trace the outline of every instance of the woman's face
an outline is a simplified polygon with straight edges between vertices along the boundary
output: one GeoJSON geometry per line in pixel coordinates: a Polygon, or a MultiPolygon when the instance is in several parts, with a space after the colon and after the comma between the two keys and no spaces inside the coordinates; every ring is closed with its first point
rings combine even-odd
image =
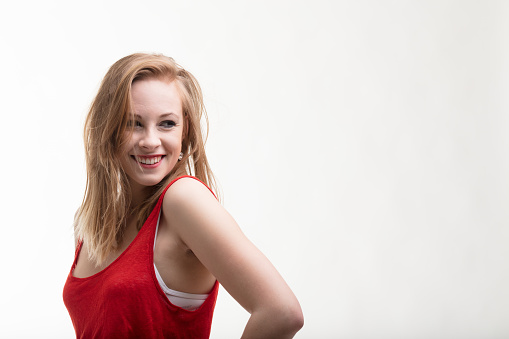
{"type": "Polygon", "coordinates": [[[122,167],[128,176],[132,187],[147,186],[152,186],[160,182],[174,167],[178,160],[181,149],[184,126],[184,120],[181,100],[174,81],[170,82],[156,79],[146,79],[136,81],[132,84],[131,91],[133,115],[132,125],[133,129],[132,135],[129,136],[125,147],[122,151],[121,160],[122,167]]]}

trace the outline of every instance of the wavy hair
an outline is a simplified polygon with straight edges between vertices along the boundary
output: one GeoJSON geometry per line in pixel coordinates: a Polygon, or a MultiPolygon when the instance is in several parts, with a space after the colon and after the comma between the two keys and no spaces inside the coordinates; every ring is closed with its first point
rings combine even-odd
{"type": "Polygon", "coordinates": [[[112,251],[116,250],[122,241],[127,219],[130,215],[134,215],[139,230],[150,213],[162,192],[169,182],[178,176],[185,174],[193,175],[208,185],[217,194],[215,179],[208,163],[204,146],[208,133],[208,121],[199,84],[193,75],[176,63],[172,58],[157,54],[136,53],[122,58],[112,65],[102,81],[98,93],[92,103],[85,122],[84,133],[87,179],[83,201],[76,215],[74,225],[76,238],[86,242],[90,258],[99,266],[112,251]],[[130,129],[128,122],[132,119],[131,100],[131,86],[134,81],[152,78],[176,82],[178,91],[181,97],[184,120],[184,134],[182,140],[183,158],[159,184],[146,188],[150,191],[147,198],[142,204],[131,209],[130,204],[132,199],[128,178],[120,164],[121,149],[128,139],[130,129]],[[204,117],[207,132],[202,136],[201,122],[204,117]]]}

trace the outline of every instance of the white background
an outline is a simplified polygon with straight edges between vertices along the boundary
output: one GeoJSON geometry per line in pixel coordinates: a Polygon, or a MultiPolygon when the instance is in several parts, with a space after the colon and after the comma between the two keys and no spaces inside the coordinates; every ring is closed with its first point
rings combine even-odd
{"type": "MultiPolygon", "coordinates": [[[[206,98],[211,128],[207,150],[213,170],[220,181],[226,207],[248,235],[281,272],[301,302],[306,324],[296,338],[509,338],[509,99],[509,2],[499,1],[198,1],[54,1],[3,2],[0,6],[1,81],[0,86],[2,163],[0,260],[1,264],[0,338],[72,338],[75,334],[60,295],[73,258],[72,219],[83,195],[85,179],[82,128],[87,109],[105,72],[114,61],[135,51],[159,52],[173,57],[199,79],[206,98]]],[[[238,338],[249,315],[221,289],[214,320],[212,338],[238,338]]]]}

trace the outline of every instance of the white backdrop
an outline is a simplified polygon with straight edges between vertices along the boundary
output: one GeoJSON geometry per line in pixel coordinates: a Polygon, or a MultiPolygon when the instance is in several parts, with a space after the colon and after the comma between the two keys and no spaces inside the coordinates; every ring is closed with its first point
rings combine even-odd
{"type": "MultiPolygon", "coordinates": [[[[137,51],[160,52],[173,57],[199,79],[205,94],[211,129],[206,151],[224,194],[224,204],[246,233],[280,271],[301,301],[306,324],[296,338],[509,338],[509,132],[509,2],[499,1],[250,1],[90,1],[81,3],[45,0],[0,4],[1,66],[0,96],[2,127],[1,223],[0,252],[1,268],[0,338],[71,338],[75,334],[60,295],[73,258],[72,219],[82,197],[85,181],[82,128],[86,111],[108,66],[121,57],[137,51]]],[[[238,338],[249,315],[221,289],[211,338],[238,338]]]]}

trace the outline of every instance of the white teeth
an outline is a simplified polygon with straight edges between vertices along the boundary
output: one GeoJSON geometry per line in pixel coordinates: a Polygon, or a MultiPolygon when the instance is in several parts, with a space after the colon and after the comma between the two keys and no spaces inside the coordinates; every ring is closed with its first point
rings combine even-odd
{"type": "Polygon", "coordinates": [[[149,157],[143,157],[135,156],[136,161],[143,164],[150,164],[148,165],[154,164],[160,162],[161,158],[162,158],[161,156],[148,158],[149,157]]]}

